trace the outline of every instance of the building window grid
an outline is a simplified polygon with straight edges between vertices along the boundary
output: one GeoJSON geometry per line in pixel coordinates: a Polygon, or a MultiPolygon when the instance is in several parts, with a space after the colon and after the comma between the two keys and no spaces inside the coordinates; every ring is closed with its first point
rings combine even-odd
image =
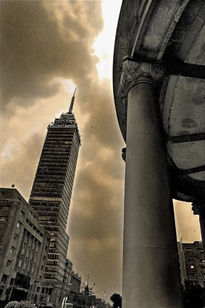
{"type": "MultiPolygon", "coordinates": [[[[68,185],[64,182],[65,188],[62,194],[66,195],[66,199],[68,198],[70,199],[72,188],[73,180],[75,169],[76,160],[74,161],[72,161],[74,156],[75,156],[75,152],[73,148],[73,153],[70,153],[68,166],[67,170],[64,169],[65,172],[66,170],[66,175],[69,173],[69,177],[72,177],[72,179],[70,182],[68,177],[68,185]]],[[[67,201],[64,205],[63,201],[62,203],[58,204],[58,208],[59,206],[61,210],[61,212],[63,208],[66,208],[66,215],[68,212],[69,205],[68,207],[67,205],[67,201]]],[[[60,218],[61,218],[66,221],[66,220],[63,214],[58,214],[60,218]]],[[[44,158],[42,154],[42,161],[46,163],[46,159],[44,160],[45,156],[44,158]]],[[[52,258],[60,258],[56,255],[54,256],[52,256],[52,258]]],[[[48,135],[47,133],[46,141],[49,140],[48,135]]],[[[50,213],[51,215],[49,216],[55,216],[55,213],[54,215],[50,213]]],[[[65,182],[66,182],[67,178],[66,176],[65,178],[65,182]]],[[[76,132],[72,132],[74,136],[75,133],[76,132]]],[[[72,147],[74,147],[74,144],[72,144],[72,147]]],[[[67,241],[65,241],[66,245],[67,243],[67,241]]],[[[50,162],[52,165],[51,159],[50,162]]],[[[42,211],[42,207],[41,205],[41,209],[42,211]]],[[[56,163],[56,161],[53,162],[56,163]]],[[[65,210],[65,209],[63,210],[64,212],[65,210]]],[[[66,134],[67,136],[67,131],[66,134]]],[[[37,175],[36,178],[37,180],[37,175]]],[[[56,177],[55,180],[56,182],[56,177]]],[[[48,204],[50,205],[49,202],[48,204]]],[[[70,146],[69,148],[71,148],[70,146]]],[[[62,240],[64,241],[64,239],[62,240]]],[[[51,255],[49,256],[51,257],[51,255]]],[[[73,139],[74,141],[74,138],[73,139]]],[[[67,164],[67,161],[66,162],[67,164]]]]}

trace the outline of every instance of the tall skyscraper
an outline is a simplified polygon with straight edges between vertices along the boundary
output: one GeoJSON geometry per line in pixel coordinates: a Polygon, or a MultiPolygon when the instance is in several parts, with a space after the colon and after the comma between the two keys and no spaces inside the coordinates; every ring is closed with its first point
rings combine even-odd
{"type": "Polygon", "coordinates": [[[44,279],[44,292],[51,297],[51,301],[58,306],[62,296],[61,292],[69,238],[66,232],[66,228],[72,191],[73,184],[77,160],[80,143],[80,137],[78,127],[73,112],[73,108],[75,97],[75,91],[70,104],[69,112],[61,114],[60,118],[56,118],[53,123],[49,124],[47,133],[33,185],[29,202],[39,215],[39,223],[51,234],[51,240],[49,250],[44,279]]]}

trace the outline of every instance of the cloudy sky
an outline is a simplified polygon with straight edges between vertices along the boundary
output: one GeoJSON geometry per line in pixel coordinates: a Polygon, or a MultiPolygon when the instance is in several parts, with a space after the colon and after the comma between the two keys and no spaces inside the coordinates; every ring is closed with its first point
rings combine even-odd
{"type": "MultiPolygon", "coordinates": [[[[66,1],[62,0],[54,1],[30,1],[9,0],[1,2],[1,26],[2,30],[1,43],[1,176],[0,186],[9,187],[14,183],[22,195],[28,200],[46,132],[47,125],[63,112],[67,112],[73,89],[77,86],[76,102],[74,110],[82,138],[82,144],[79,156],[68,224],[68,232],[70,236],[69,257],[73,261],[75,269],[79,272],[84,281],[89,274],[91,287],[96,282],[95,290],[101,297],[105,289],[107,296],[117,291],[121,293],[122,232],[123,210],[124,164],[121,158],[121,149],[124,145],[118,126],[114,108],[111,77],[114,39],[121,0],[93,1],[66,1]]],[[[175,208],[178,236],[185,241],[199,240],[198,218],[194,217],[188,205],[177,202],[175,208]]]]}

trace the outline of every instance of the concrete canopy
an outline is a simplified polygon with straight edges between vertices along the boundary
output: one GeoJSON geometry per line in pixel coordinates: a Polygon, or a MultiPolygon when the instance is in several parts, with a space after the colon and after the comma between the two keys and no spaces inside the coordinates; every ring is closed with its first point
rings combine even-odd
{"type": "Polygon", "coordinates": [[[205,4],[203,0],[146,0],[142,1],[132,0],[123,0],[116,36],[113,69],[113,82],[115,103],[120,129],[126,142],[127,98],[120,96],[118,92],[119,83],[121,75],[123,58],[128,55],[134,59],[144,59],[148,61],[157,61],[165,63],[166,71],[164,79],[156,88],[156,100],[159,104],[161,112],[161,120],[165,146],[167,151],[167,158],[171,176],[172,194],[174,198],[186,201],[195,201],[204,203],[205,199],[205,79],[205,72],[204,68],[205,60],[205,4]]]}

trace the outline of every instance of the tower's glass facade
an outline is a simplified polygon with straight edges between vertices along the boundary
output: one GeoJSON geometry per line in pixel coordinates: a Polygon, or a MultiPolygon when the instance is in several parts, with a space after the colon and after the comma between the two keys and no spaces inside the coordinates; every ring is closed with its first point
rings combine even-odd
{"type": "Polygon", "coordinates": [[[71,109],[68,113],[64,113],[52,123],[48,127],[47,134],[42,151],[39,163],[35,177],[31,193],[29,202],[39,215],[39,223],[50,233],[51,238],[48,257],[44,279],[45,293],[50,294],[57,304],[59,303],[64,271],[69,240],[66,230],[67,221],[74,178],[80,142],[80,137],[77,124],[71,109]]]}

